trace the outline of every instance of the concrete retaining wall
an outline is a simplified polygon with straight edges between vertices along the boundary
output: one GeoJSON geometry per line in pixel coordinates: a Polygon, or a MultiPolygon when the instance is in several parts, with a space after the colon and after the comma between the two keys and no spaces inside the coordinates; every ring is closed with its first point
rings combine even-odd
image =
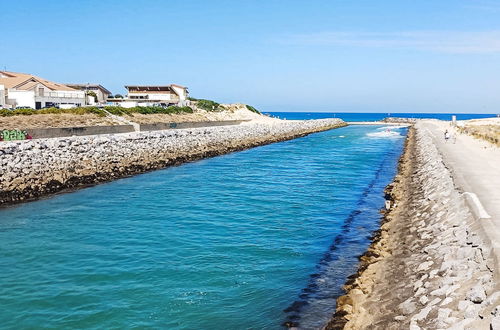
{"type": "Polygon", "coordinates": [[[181,129],[190,128],[209,127],[218,126],[237,125],[245,121],[242,120],[228,120],[226,121],[218,121],[196,122],[192,122],[170,123],[164,123],[142,124],[140,126],[140,131],[150,131],[170,129],[181,129]]]}
{"type": "MultiPolygon", "coordinates": [[[[111,125],[109,126],[92,126],[76,127],[54,128],[37,128],[21,130],[17,130],[20,132],[26,132],[28,136],[34,139],[63,137],[108,134],[126,133],[135,132],[133,125],[111,125]]],[[[169,123],[140,124],[140,131],[153,131],[171,129],[181,129],[207,127],[220,126],[237,125],[249,120],[230,120],[226,121],[215,121],[193,122],[169,123]]]]}
{"type": "Polygon", "coordinates": [[[134,132],[134,127],[131,125],[112,125],[110,126],[92,126],[78,127],[56,128],[43,128],[29,129],[25,130],[33,139],[45,138],[65,137],[74,136],[96,135],[98,134],[110,134],[125,133],[134,132]]]}

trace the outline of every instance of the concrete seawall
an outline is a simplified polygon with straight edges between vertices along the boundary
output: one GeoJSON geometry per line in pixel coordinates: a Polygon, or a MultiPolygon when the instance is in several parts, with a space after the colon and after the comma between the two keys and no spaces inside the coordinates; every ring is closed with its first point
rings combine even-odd
{"type": "Polygon", "coordinates": [[[201,127],[223,126],[234,125],[238,125],[243,122],[247,122],[249,120],[229,120],[225,121],[212,121],[194,122],[164,123],[144,124],[140,124],[140,131],[150,131],[170,129],[200,128],[201,127]]]}
{"type": "Polygon", "coordinates": [[[123,134],[59,138],[6,142],[0,143],[0,205],[4,205],[38,198],[42,196],[60,191],[103,182],[143,172],[166,167],[184,162],[231,152],[261,145],[290,139],[333,128],[345,126],[344,122],[338,119],[323,119],[304,121],[280,121],[249,123],[239,125],[129,133],[123,134]]]}
{"type": "MultiPolygon", "coordinates": [[[[136,132],[134,125],[137,125],[137,130],[144,131],[151,131],[171,129],[181,129],[220,126],[237,125],[250,120],[225,120],[223,121],[204,121],[182,122],[166,122],[147,124],[140,124],[132,123],[120,125],[104,125],[86,126],[64,127],[34,128],[15,130],[6,130],[9,131],[18,131],[23,132],[23,137],[19,140],[25,140],[24,134],[33,139],[62,137],[81,136],[104,134],[114,134],[136,132]]],[[[16,140],[20,138],[13,138],[11,139],[4,139],[7,140],[16,140]]],[[[0,136],[0,142],[3,142],[1,138],[0,136]]],[[[0,134],[2,134],[2,130],[0,130],[0,134]]]]}
{"type": "Polygon", "coordinates": [[[95,135],[100,134],[114,134],[123,133],[134,132],[134,127],[131,125],[111,125],[109,126],[91,126],[75,127],[53,128],[33,128],[24,130],[34,139],[47,138],[63,137],[76,136],[95,135]]]}

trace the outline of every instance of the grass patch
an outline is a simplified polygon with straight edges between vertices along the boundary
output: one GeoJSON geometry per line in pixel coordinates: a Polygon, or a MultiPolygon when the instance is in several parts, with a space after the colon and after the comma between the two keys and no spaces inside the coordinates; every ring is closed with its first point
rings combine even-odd
{"type": "Polygon", "coordinates": [[[115,115],[133,115],[134,113],[147,114],[170,114],[193,113],[193,109],[187,106],[183,107],[174,106],[166,107],[156,107],[152,106],[148,107],[141,107],[125,108],[117,106],[109,106],[104,108],[90,107],[81,107],[69,109],[49,108],[39,110],[29,109],[18,109],[16,110],[0,109],[0,116],[5,117],[9,116],[24,115],[47,114],[72,114],[76,115],[95,114],[102,117],[106,116],[105,110],[115,115]]]}
{"type": "Polygon", "coordinates": [[[459,132],[470,135],[475,138],[484,140],[489,142],[497,146],[500,146],[500,126],[496,125],[468,125],[459,127],[458,128],[459,132]]]}
{"type": "Polygon", "coordinates": [[[2,109],[0,111],[0,116],[5,117],[9,116],[24,115],[47,114],[72,114],[76,115],[91,114],[95,114],[103,117],[107,115],[105,113],[103,110],[96,107],[81,107],[77,108],[67,109],[51,108],[47,108],[38,110],[30,109],[18,109],[14,110],[2,109]]]}

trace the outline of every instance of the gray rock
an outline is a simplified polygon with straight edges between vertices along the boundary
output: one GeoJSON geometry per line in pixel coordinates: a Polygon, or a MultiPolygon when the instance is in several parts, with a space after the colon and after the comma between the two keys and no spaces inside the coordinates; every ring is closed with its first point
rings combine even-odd
{"type": "Polygon", "coordinates": [[[438,313],[437,320],[440,322],[446,322],[446,321],[449,317],[452,311],[451,309],[447,308],[439,308],[438,313]]]}
{"type": "Polygon", "coordinates": [[[452,301],[453,303],[453,299],[449,297],[446,297],[441,303],[440,305],[443,306],[445,306],[451,303],[452,301]]]}
{"type": "Polygon", "coordinates": [[[422,263],[418,266],[416,271],[418,272],[427,270],[435,263],[432,261],[427,261],[422,263]]]}
{"type": "Polygon", "coordinates": [[[486,293],[484,288],[480,285],[476,285],[469,290],[466,296],[466,298],[474,303],[480,304],[481,303],[486,299],[486,293]]]}
{"type": "Polygon", "coordinates": [[[414,315],[411,319],[413,321],[421,321],[427,318],[428,315],[434,306],[430,305],[421,310],[420,312],[414,315]]]}
{"type": "Polygon", "coordinates": [[[407,315],[411,314],[416,311],[416,306],[415,302],[412,301],[412,298],[409,298],[398,306],[399,308],[399,309],[403,315],[407,315]]]}
{"type": "Polygon", "coordinates": [[[449,286],[448,285],[444,285],[444,286],[438,289],[431,291],[430,294],[436,296],[441,296],[446,295],[446,293],[449,288],[449,286]]]}
{"type": "Polygon", "coordinates": [[[478,314],[480,309],[480,306],[478,305],[472,304],[468,306],[467,306],[464,312],[465,319],[466,318],[470,318],[474,319],[478,318],[478,314]]]}
{"type": "Polygon", "coordinates": [[[493,330],[500,330],[500,317],[498,316],[491,318],[490,329],[493,330]]]}
{"type": "Polygon", "coordinates": [[[421,288],[418,289],[415,294],[415,297],[417,297],[423,294],[425,294],[426,290],[427,291],[426,289],[421,287],[421,288]]]}
{"type": "Polygon", "coordinates": [[[423,305],[428,304],[426,303],[430,300],[427,298],[428,297],[424,295],[420,297],[419,302],[423,305]]]}
{"type": "Polygon", "coordinates": [[[497,304],[500,299],[500,291],[495,291],[497,292],[492,293],[487,299],[485,303],[488,305],[490,305],[497,304]]]}
{"type": "Polygon", "coordinates": [[[409,330],[419,330],[421,329],[416,322],[411,322],[410,325],[409,330]]]}
{"type": "Polygon", "coordinates": [[[474,304],[470,301],[468,300],[463,300],[458,303],[458,310],[461,311],[465,311],[468,306],[474,304]]]}

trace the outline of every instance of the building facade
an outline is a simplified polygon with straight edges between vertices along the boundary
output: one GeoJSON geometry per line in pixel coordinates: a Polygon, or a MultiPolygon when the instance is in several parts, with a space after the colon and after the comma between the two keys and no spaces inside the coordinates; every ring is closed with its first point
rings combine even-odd
{"type": "Polygon", "coordinates": [[[6,98],[5,87],[4,85],[0,85],[0,109],[5,108],[6,106],[6,98]]]}
{"type": "Polygon", "coordinates": [[[172,84],[171,85],[155,86],[150,85],[146,86],[129,85],[124,87],[127,89],[127,97],[121,100],[115,99],[113,101],[124,107],[145,106],[155,106],[185,105],[188,97],[188,88],[180,85],[172,84]]]}
{"type": "Polygon", "coordinates": [[[27,107],[35,109],[39,109],[49,107],[61,107],[65,108],[81,106],[85,105],[85,92],[74,89],[66,85],[53,82],[47,80],[30,74],[0,71],[0,85],[4,85],[5,103],[4,107],[10,108],[23,107],[27,107]]]}
{"type": "Polygon", "coordinates": [[[84,91],[87,95],[86,103],[89,105],[101,105],[106,104],[108,98],[112,95],[110,91],[105,88],[101,85],[97,84],[65,84],[68,86],[75,89],[84,91]],[[91,96],[89,98],[88,92],[92,92],[96,94],[96,99],[91,96]]]}

